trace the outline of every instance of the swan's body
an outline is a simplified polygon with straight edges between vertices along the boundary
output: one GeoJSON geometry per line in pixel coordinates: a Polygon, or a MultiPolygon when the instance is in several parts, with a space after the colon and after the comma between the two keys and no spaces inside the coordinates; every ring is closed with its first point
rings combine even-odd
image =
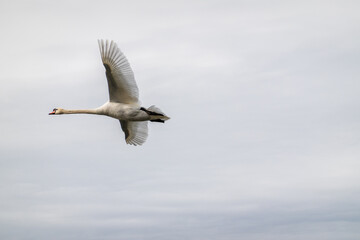
{"type": "Polygon", "coordinates": [[[125,134],[126,143],[134,145],[140,145],[145,142],[148,134],[147,121],[160,122],[164,122],[169,119],[161,110],[153,106],[147,109],[140,106],[138,88],[136,84],[132,70],[126,58],[113,41],[109,45],[108,41],[99,40],[99,46],[102,60],[106,70],[106,75],[108,83],[109,96],[110,100],[100,107],[95,109],[73,110],[69,110],[60,108],[56,108],[50,113],[51,115],[66,114],[90,114],[105,115],[120,120],[121,127],[125,134]]]}

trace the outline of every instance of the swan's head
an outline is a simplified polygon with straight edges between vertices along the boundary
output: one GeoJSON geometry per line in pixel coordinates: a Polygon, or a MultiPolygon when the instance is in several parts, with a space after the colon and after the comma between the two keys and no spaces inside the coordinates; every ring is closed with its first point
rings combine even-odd
{"type": "Polygon", "coordinates": [[[52,112],[49,113],[49,115],[54,115],[63,114],[63,109],[59,108],[54,108],[52,112]]]}

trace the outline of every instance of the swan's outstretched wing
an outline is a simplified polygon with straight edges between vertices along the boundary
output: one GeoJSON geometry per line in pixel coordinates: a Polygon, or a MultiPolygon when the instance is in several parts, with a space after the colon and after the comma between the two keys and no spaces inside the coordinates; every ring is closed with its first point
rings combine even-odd
{"type": "Polygon", "coordinates": [[[120,120],[121,127],[125,134],[125,139],[127,144],[135,145],[141,145],[146,141],[148,134],[148,130],[147,121],[126,121],[120,120]]]}
{"type": "Polygon", "coordinates": [[[105,67],[108,84],[109,93],[111,102],[116,102],[128,104],[134,103],[138,103],[138,88],[135,81],[133,72],[127,59],[117,46],[115,42],[111,41],[109,44],[109,41],[98,40],[102,61],[105,67]]]}

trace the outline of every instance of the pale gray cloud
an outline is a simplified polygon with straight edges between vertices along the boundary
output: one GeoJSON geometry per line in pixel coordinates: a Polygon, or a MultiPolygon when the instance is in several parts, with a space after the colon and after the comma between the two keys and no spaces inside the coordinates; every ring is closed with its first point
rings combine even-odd
{"type": "Polygon", "coordinates": [[[359,3],[354,1],[143,1],[18,1],[0,2],[0,26],[2,30],[0,65],[0,133],[0,212],[0,239],[167,239],[262,239],[340,239],[351,240],[359,238],[360,165],[359,160],[359,64],[359,3]],[[51,117],[46,114],[54,107],[79,108],[100,106],[108,99],[106,81],[96,42],[101,37],[115,40],[128,58],[135,73],[143,106],[157,105],[173,119],[163,125],[151,123],[149,139],[143,147],[126,146],[118,121],[99,116],[69,116],[51,117]]]}

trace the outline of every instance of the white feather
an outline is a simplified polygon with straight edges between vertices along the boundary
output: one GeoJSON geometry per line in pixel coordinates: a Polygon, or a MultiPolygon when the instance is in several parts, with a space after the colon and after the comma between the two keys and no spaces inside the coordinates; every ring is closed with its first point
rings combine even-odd
{"type": "Polygon", "coordinates": [[[106,73],[108,81],[109,93],[111,102],[116,102],[130,104],[138,103],[139,95],[137,84],[136,84],[133,72],[127,59],[117,46],[115,42],[111,41],[110,45],[108,40],[104,41],[102,40],[98,40],[99,46],[100,51],[103,64],[108,66],[111,70],[106,73]]]}
{"type": "Polygon", "coordinates": [[[148,134],[148,126],[147,121],[128,121],[127,126],[127,130],[128,128],[129,135],[126,139],[126,143],[134,145],[141,145],[146,141],[148,134]]]}

